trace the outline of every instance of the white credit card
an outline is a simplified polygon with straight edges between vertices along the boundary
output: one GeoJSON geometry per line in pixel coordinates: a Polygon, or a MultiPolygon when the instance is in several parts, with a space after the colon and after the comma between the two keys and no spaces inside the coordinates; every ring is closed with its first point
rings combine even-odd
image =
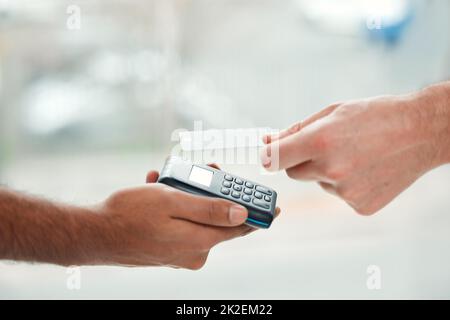
{"type": "Polygon", "coordinates": [[[267,134],[272,134],[278,132],[278,130],[267,128],[243,128],[241,129],[213,129],[197,131],[185,131],[179,133],[180,145],[183,151],[215,150],[221,149],[244,148],[256,148],[264,145],[263,142],[263,137],[267,134]]]}

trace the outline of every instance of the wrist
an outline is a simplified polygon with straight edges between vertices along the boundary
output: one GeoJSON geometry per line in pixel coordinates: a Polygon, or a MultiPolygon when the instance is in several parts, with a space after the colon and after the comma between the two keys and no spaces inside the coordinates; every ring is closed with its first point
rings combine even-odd
{"type": "Polygon", "coordinates": [[[72,264],[77,265],[88,265],[113,264],[115,259],[114,257],[120,241],[119,239],[118,228],[114,227],[115,223],[113,217],[105,213],[101,205],[85,208],[77,208],[71,213],[72,225],[72,229],[74,236],[73,250],[68,250],[74,252],[74,260],[72,264]]]}
{"type": "Polygon", "coordinates": [[[86,255],[86,259],[83,264],[94,265],[102,264],[103,265],[134,265],[143,252],[148,252],[150,247],[140,248],[140,243],[142,238],[148,236],[148,234],[142,235],[139,230],[139,224],[136,219],[130,218],[129,214],[122,214],[122,212],[128,213],[129,209],[117,209],[121,206],[115,201],[123,202],[113,195],[104,202],[89,209],[90,213],[86,217],[92,227],[92,231],[87,234],[84,242],[79,244],[83,247],[89,249],[86,255]],[[131,256],[136,259],[127,259],[131,256]]]}
{"type": "Polygon", "coordinates": [[[108,247],[104,236],[105,222],[101,215],[93,208],[86,208],[74,206],[58,205],[59,209],[58,217],[54,215],[55,233],[62,238],[58,241],[49,241],[49,250],[54,251],[54,255],[49,255],[46,262],[54,263],[67,266],[72,265],[94,265],[102,263],[107,256],[106,252],[108,247]]]}
{"type": "Polygon", "coordinates": [[[85,207],[58,205],[58,217],[55,216],[52,218],[55,225],[55,235],[60,237],[59,242],[57,238],[49,241],[47,247],[49,252],[46,253],[43,262],[47,262],[54,263],[66,266],[73,265],[93,265],[106,264],[109,260],[110,253],[113,247],[110,229],[108,221],[97,207],[85,207]]]}
{"type": "Polygon", "coordinates": [[[109,221],[97,207],[85,208],[52,202],[32,196],[25,195],[4,189],[0,189],[0,259],[30,262],[52,263],[66,266],[71,265],[98,264],[107,262],[114,248],[114,241],[118,242],[112,233],[109,221]]]}
{"type": "Polygon", "coordinates": [[[425,145],[430,149],[426,149],[432,154],[431,164],[433,168],[450,162],[450,82],[440,84],[428,87],[412,95],[412,108],[415,120],[414,120],[417,136],[417,141],[425,145]]]}

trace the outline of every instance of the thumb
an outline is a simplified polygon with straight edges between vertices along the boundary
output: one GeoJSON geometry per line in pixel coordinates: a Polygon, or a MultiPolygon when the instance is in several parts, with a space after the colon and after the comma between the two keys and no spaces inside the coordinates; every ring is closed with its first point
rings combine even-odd
{"type": "Polygon", "coordinates": [[[192,222],[208,225],[215,226],[229,227],[241,225],[245,222],[248,216],[247,208],[230,201],[217,198],[202,196],[198,196],[182,192],[174,192],[176,199],[174,202],[175,207],[171,216],[176,218],[188,220],[192,222]]]}
{"type": "Polygon", "coordinates": [[[269,144],[275,141],[284,139],[286,137],[296,133],[301,130],[307,126],[324,117],[332,113],[335,109],[341,105],[341,103],[335,103],[322,110],[310,116],[306,119],[302,121],[296,123],[289,127],[289,128],[277,133],[271,135],[267,135],[263,137],[263,141],[265,144],[269,144]]]}

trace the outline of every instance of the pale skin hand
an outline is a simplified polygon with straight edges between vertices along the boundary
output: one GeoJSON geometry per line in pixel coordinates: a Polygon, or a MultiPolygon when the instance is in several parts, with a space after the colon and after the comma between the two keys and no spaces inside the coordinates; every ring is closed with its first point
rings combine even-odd
{"type": "Polygon", "coordinates": [[[255,229],[243,224],[248,216],[245,208],[229,201],[192,195],[155,182],[158,178],[158,172],[152,171],[147,174],[147,185],[123,190],[115,193],[99,205],[89,208],[70,206],[28,196],[0,188],[0,260],[5,259],[23,261],[53,263],[63,265],[91,265],[168,266],[177,268],[198,269],[203,266],[211,248],[221,242],[248,234],[255,229]]]}
{"type": "Polygon", "coordinates": [[[327,191],[340,197],[361,214],[370,215],[384,207],[422,175],[432,169],[450,162],[450,81],[426,89],[418,93],[402,96],[386,96],[334,104],[307,119],[276,135],[267,136],[263,139],[268,144],[262,155],[263,165],[270,170],[285,169],[288,176],[296,180],[317,181],[327,191]]]}

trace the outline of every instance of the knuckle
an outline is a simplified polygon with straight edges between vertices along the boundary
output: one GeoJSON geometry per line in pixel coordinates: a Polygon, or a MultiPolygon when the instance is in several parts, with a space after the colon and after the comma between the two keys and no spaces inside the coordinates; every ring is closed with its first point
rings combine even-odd
{"type": "Polygon", "coordinates": [[[209,215],[210,221],[219,221],[217,220],[224,221],[228,219],[228,218],[226,214],[228,213],[229,202],[225,200],[219,199],[212,199],[211,203],[209,207],[209,215]]]}
{"type": "Polygon", "coordinates": [[[335,110],[336,114],[344,116],[350,115],[354,113],[358,110],[354,108],[358,105],[353,102],[350,102],[339,105],[335,110]]]}
{"type": "Polygon", "coordinates": [[[183,193],[177,189],[176,189],[173,187],[167,185],[161,184],[159,184],[160,191],[161,191],[164,196],[169,197],[177,195],[183,195],[183,193]]]}
{"type": "Polygon", "coordinates": [[[217,219],[217,212],[221,211],[220,210],[221,204],[217,199],[212,199],[209,204],[207,211],[208,219],[209,222],[215,222],[217,219]]]}
{"type": "Polygon", "coordinates": [[[110,208],[117,208],[121,207],[128,202],[129,196],[130,198],[131,193],[129,190],[125,189],[124,190],[120,190],[115,192],[108,197],[105,202],[106,206],[110,208]]]}
{"type": "Polygon", "coordinates": [[[300,131],[300,130],[302,126],[302,122],[298,122],[292,125],[288,128],[288,132],[289,134],[293,134],[299,131],[300,131]]]}
{"type": "Polygon", "coordinates": [[[155,190],[158,194],[159,198],[163,201],[167,201],[167,203],[170,203],[170,198],[177,194],[178,190],[172,187],[162,184],[156,184],[152,185],[152,188],[155,188],[155,190]]]}
{"type": "Polygon", "coordinates": [[[209,222],[213,222],[214,220],[214,216],[215,208],[216,206],[215,201],[212,201],[208,207],[207,214],[207,218],[209,222]]]}

